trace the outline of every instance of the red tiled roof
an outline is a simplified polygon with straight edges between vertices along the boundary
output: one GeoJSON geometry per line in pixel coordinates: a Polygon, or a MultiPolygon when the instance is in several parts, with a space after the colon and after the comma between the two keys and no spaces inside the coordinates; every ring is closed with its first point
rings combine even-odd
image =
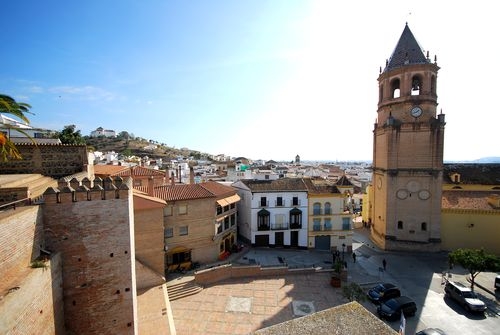
{"type": "Polygon", "coordinates": [[[229,186],[224,185],[216,182],[210,181],[208,182],[198,184],[210,192],[215,196],[219,198],[219,197],[224,196],[231,195],[237,192],[236,191],[235,189],[229,186]]]}
{"type": "MultiPolygon", "coordinates": [[[[196,184],[177,184],[173,185],[169,184],[160,186],[155,186],[154,191],[154,196],[167,201],[187,200],[209,198],[216,198],[216,199],[230,196],[237,193],[233,187],[226,186],[216,182],[210,181],[209,182],[196,184]]],[[[139,186],[134,188],[146,192],[147,192],[147,186],[139,186]]]]}
{"type": "Polygon", "coordinates": [[[194,199],[198,199],[214,197],[215,199],[215,195],[198,184],[177,184],[175,185],[167,185],[163,186],[155,187],[154,192],[154,196],[162,199],[168,201],[187,200],[194,199]]]}
{"type": "Polygon", "coordinates": [[[97,176],[102,177],[120,175],[121,172],[129,170],[129,167],[125,166],[111,165],[95,165],[94,168],[94,174],[97,176]]]}
{"type": "Polygon", "coordinates": [[[113,165],[94,165],[94,174],[101,177],[106,176],[134,177],[147,177],[151,176],[156,177],[166,177],[165,171],[158,170],[141,166],[133,166],[133,167],[113,165]]]}
{"type": "Polygon", "coordinates": [[[488,203],[488,196],[495,194],[500,194],[500,192],[469,191],[442,191],[442,209],[463,209],[486,210],[491,210],[495,209],[488,203]]]}
{"type": "Polygon", "coordinates": [[[248,179],[240,181],[243,183],[253,192],[261,192],[284,191],[307,191],[307,188],[302,178],[281,178],[276,180],[250,180],[248,179]]]}

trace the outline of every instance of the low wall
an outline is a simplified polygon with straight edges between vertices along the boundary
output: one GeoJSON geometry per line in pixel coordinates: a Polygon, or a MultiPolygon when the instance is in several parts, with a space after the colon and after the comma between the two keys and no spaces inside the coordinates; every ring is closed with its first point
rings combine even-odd
{"type": "Polygon", "coordinates": [[[53,335],[61,335],[65,333],[62,291],[62,282],[61,259],[60,254],[54,254],[46,264],[47,268],[35,268],[27,270],[26,276],[0,300],[0,334],[53,335]]]}
{"type": "Polygon", "coordinates": [[[228,264],[212,268],[201,270],[195,272],[195,282],[200,285],[206,285],[218,282],[223,280],[235,278],[256,277],[279,276],[298,274],[316,273],[318,271],[314,268],[294,269],[290,269],[286,267],[261,267],[260,265],[248,266],[233,266],[232,264],[228,264]]]}

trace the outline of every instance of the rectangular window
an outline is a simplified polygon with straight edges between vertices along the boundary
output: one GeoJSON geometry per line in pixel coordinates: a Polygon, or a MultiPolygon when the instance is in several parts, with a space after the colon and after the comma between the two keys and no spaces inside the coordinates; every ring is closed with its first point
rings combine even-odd
{"type": "Polygon", "coordinates": [[[182,236],[188,235],[188,226],[183,226],[179,227],[179,235],[182,236]]]}
{"type": "Polygon", "coordinates": [[[260,200],[260,206],[263,207],[267,206],[267,198],[265,197],[261,197],[260,200]]]}
{"type": "Polygon", "coordinates": [[[188,211],[187,206],[188,205],[179,205],[178,208],[178,214],[181,215],[186,215],[188,211]]]}
{"type": "Polygon", "coordinates": [[[224,212],[230,211],[229,210],[229,205],[225,206],[224,207],[224,212]]]}
{"type": "Polygon", "coordinates": [[[277,197],[276,202],[276,206],[283,206],[283,198],[281,197],[277,197]]]}
{"type": "Polygon", "coordinates": [[[172,216],[172,206],[168,206],[164,208],[163,211],[163,215],[166,216],[172,216]]]}
{"type": "Polygon", "coordinates": [[[350,218],[342,218],[342,230],[350,230],[350,218]]]}
{"type": "Polygon", "coordinates": [[[231,220],[230,220],[231,222],[231,226],[234,226],[236,223],[236,214],[232,214],[231,216],[231,220]]]}
{"type": "Polygon", "coordinates": [[[324,221],[324,230],[332,230],[332,228],[331,219],[329,218],[325,218],[324,221]]]}
{"type": "Polygon", "coordinates": [[[217,225],[217,234],[218,234],[222,233],[223,229],[222,230],[223,225],[222,222],[218,222],[217,225]]]}
{"type": "Polygon", "coordinates": [[[173,237],[173,228],[165,228],[164,231],[164,236],[165,238],[169,238],[173,237]]]}
{"type": "Polygon", "coordinates": [[[320,231],[321,229],[321,219],[313,219],[313,231],[320,231]]]}
{"type": "Polygon", "coordinates": [[[231,203],[230,206],[231,209],[234,209],[235,207],[235,203],[231,203]]]}
{"type": "Polygon", "coordinates": [[[217,205],[217,210],[216,211],[217,215],[223,214],[222,213],[222,207],[219,205],[217,205]]]}
{"type": "Polygon", "coordinates": [[[293,197],[292,201],[292,205],[295,206],[299,206],[299,201],[298,197],[293,197]]]}
{"type": "Polygon", "coordinates": [[[229,228],[230,224],[229,220],[230,220],[229,216],[226,216],[224,219],[224,230],[230,229],[229,228]]]}

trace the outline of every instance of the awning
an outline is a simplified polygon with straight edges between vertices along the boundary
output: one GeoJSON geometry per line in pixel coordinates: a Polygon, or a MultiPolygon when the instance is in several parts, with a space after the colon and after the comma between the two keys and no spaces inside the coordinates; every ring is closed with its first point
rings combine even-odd
{"type": "Polygon", "coordinates": [[[234,195],[221,199],[217,200],[217,203],[222,207],[230,205],[230,204],[238,202],[240,199],[239,195],[238,194],[234,194],[234,195]]]}
{"type": "Polygon", "coordinates": [[[185,248],[187,247],[179,246],[172,249],[168,250],[167,254],[173,254],[185,252],[188,252],[192,249],[185,248]]]}

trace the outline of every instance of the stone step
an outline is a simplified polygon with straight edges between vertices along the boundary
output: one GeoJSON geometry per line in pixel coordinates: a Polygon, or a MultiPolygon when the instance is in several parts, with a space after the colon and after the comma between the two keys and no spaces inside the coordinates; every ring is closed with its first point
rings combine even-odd
{"type": "Polygon", "coordinates": [[[167,287],[168,292],[169,300],[172,301],[192,295],[196,294],[202,291],[203,287],[197,284],[196,284],[194,280],[189,280],[191,281],[186,281],[181,283],[172,285],[167,287]]]}

